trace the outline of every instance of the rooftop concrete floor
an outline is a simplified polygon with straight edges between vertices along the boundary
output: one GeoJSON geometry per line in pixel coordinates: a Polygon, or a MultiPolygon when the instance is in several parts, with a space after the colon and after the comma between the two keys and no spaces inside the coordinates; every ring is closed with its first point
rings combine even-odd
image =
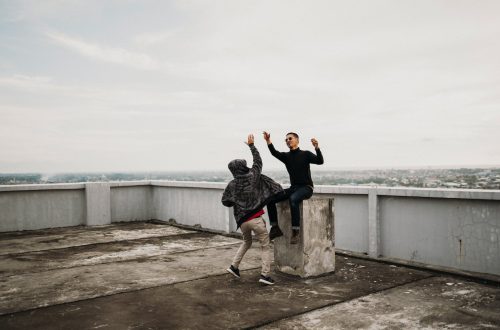
{"type": "Polygon", "coordinates": [[[223,328],[304,329],[444,329],[500,329],[500,286],[437,273],[337,255],[335,273],[317,278],[305,280],[273,272],[276,282],[275,286],[264,286],[257,282],[261,270],[258,243],[248,252],[240,267],[242,276],[239,280],[225,272],[241,241],[236,238],[149,222],[115,224],[103,227],[81,227],[0,234],[0,329],[202,329],[223,328]]]}

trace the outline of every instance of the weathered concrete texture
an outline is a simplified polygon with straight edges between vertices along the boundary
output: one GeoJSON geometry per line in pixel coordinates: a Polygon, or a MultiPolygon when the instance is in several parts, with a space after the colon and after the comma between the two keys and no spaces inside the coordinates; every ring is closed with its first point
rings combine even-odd
{"type": "Polygon", "coordinates": [[[333,275],[305,280],[278,274],[274,275],[278,284],[267,288],[257,282],[260,270],[256,269],[242,272],[242,280],[234,279],[231,275],[213,276],[196,280],[68,304],[8,315],[0,317],[0,327],[5,326],[10,329],[22,329],[28,326],[36,328],[72,328],[77,320],[79,329],[97,328],[124,329],[137,327],[141,329],[238,329],[260,325],[361,296],[428,277],[429,273],[397,267],[386,272],[385,265],[361,260],[356,264],[342,258],[338,263],[347,270],[339,276],[333,275]],[[344,273],[350,276],[345,278],[344,273]]]}
{"type": "Polygon", "coordinates": [[[380,252],[384,257],[401,259],[460,270],[500,276],[500,203],[496,201],[480,200],[473,200],[469,201],[437,199],[390,197],[380,197],[380,214],[382,222],[380,228],[380,237],[382,244],[380,252]]]}
{"type": "Polygon", "coordinates": [[[199,232],[188,233],[175,235],[136,239],[132,240],[77,246],[64,249],[59,249],[0,255],[0,276],[28,273],[41,272],[56,269],[125,261],[196,250],[228,245],[241,244],[239,239],[199,232]]]}
{"type": "Polygon", "coordinates": [[[152,193],[153,189],[150,185],[146,185],[142,186],[126,186],[112,187],[110,191],[111,222],[143,221],[153,219],[153,212],[154,210],[152,193]]]}
{"type": "Polygon", "coordinates": [[[86,225],[106,225],[111,223],[111,215],[110,192],[110,183],[95,182],[85,184],[86,206],[86,225]]]}
{"type": "Polygon", "coordinates": [[[82,186],[79,190],[76,185],[66,185],[67,188],[75,188],[70,190],[65,189],[59,190],[35,190],[18,191],[19,187],[15,185],[9,186],[0,186],[0,232],[33,229],[37,229],[83,225],[86,221],[85,215],[86,211],[85,192],[82,186]]]}
{"type": "Polygon", "coordinates": [[[95,227],[75,227],[23,232],[0,233],[0,255],[65,248],[77,246],[111,242],[132,240],[141,238],[167,236],[194,232],[174,227],[150,223],[142,223],[124,224],[122,223],[109,226],[95,227]]]}
{"type": "Polygon", "coordinates": [[[260,270],[259,244],[255,242],[240,266],[242,277],[239,281],[225,271],[241,241],[208,233],[179,230],[166,225],[146,223],[130,223],[89,229],[74,228],[65,233],[59,230],[1,235],[0,243],[7,248],[10,240],[18,242],[23,236],[32,243],[31,248],[46,248],[42,251],[20,252],[4,255],[0,262],[3,271],[0,276],[0,329],[227,329],[264,327],[273,328],[326,328],[330,329],[359,328],[499,328],[500,310],[500,286],[490,286],[405,267],[399,267],[357,258],[337,256],[335,273],[308,279],[272,272],[277,284],[273,286],[264,286],[258,282],[260,270]],[[78,246],[70,247],[66,238],[59,241],[65,248],[59,248],[56,241],[50,242],[50,251],[43,241],[37,246],[34,239],[43,236],[73,237],[78,246]],[[166,236],[141,237],[132,233],[155,229],[158,234],[162,227],[166,236]],[[107,236],[118,238],[116,242],[89,243],[107,236]],[[128,235],[112,235],[116,229],[128,235]],[[100,231],[107,235],[95,236],[100,231]]]}
{"type": "Polygon", "coordinates": [[[262,329],[500,329],[500,289],[449,277],[433,277],[335,305],[316,310],[310,313],[275,322],[262,329]]]}
{"type": "MultiPolygon", "coordinates": [[[[223,272],[232,257],[233,249],[224,247],[242,243],[238,239],[186,230],[170,226],[150,223],[136,223],[87,228],[80,227],[0,235],[0,245],[3,251],[12,253],[0,255],[0,314],[116,293],[172,283],[181,280],[189,280],[223,272]],[[184,258],[197,264],[191,265],[184,264],[184,258]],[[186,256],[178,254],[182,252],[188,252],[186,256]]],[[[241,268],[260,266],[256,251],[251,250],[241,268]]]]}
{"type": "Polygon", "coordinates": [[[301,238],[299,243],[294,245],[290,244],[291,230],[291,218],[290,209],[287,203],[280,203],[278,217],[279,225],[285,235],[276,239],[274,243],[275,259],[276,266],[280,271],[288,274],[297,275],[304,278],[326,274],[335,270],[334,223],[332,209],[332,200],[311,198],[311,199],[303,201],[301,208],[301,238]]]}
{"type": "MultiPolygon", "coordinates": [[[[111,263],[54,270],[43,272],[10,276],[0,282],[0,314],[10,313],[23,310],[103,296],[191,280],[224,273],[236,250],[229,246],[154,257],[111,263]]],[[[260,265],[259,252],[254,250],[248,252],[244,263],[240,266],[242,270],[256,267],[260,265]]]]}

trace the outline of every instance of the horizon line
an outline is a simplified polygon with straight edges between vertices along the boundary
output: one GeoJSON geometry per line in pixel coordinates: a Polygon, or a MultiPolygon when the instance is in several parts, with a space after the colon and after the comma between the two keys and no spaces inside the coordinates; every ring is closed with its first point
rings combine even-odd
{"type": "MultiPolygon", "coordinates": [[[[500,164],[494,165],[478,164],[476,165],[438,165],[416,166],[344,166],[320,168],[314,168],[314,172],[336,171],[363,170],[414,170],[437,169],[493,169],[500,168],[500,164]]],[[[60,174],[87,174],[120,173],[125,173],[129,174],[134,173],[181,173],[218,172],[224,172],[228,169],[208,169],[202,170],[196,169],[184,170],[180,169],[172,170],[167,170],[158,169],[154,170],[93,170],[87,171],[81,170],[69,171],[71,170],[63,171],[38,171],[0,172],[0,175],[10,174],[8,175],[21,174],[53,174],[51,175],[60,174]]],[[[263,171],[282,171],[286,172],[286,168],[270,168],[263,171]]]]}

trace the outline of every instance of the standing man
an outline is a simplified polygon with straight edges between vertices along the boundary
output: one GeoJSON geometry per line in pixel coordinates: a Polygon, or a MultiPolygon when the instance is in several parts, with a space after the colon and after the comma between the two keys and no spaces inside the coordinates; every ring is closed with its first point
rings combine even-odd
{"type": "Polygon", "coordinates": [[[292,223],[292,236],[289,244],[297,244],[300,239],[300,204],[303,200],[308,199],[313,195],[313,183],[310,170],[310,164],[315,164],[320,165],[324,163],[323,157],[317,140],[312,137],[311,142],[315,149],[316,154],[309,151],[300,150],[299,146],[299,138],[298,134],[291,132],[286,135],[285,141],[290,151],[288,152],[280,152],[275,149],[271,141],[270,133],[263,132],[264,138],[272,155],[284,163],[289,174],[291,186],[282,193],[276,195],[273,201],[267,205],[271,225],[270,236],[271,241],[275,238],[283,235],[278,225],[277,217],[276,202],[288,199],[290,204],[292,223]]]}
{"type": "Polygon", "coordinates": [[[224,191],[221,202],[228,207],[233,207],[234,217],[237,223],[237,227],[241,229],[243,236],[243,241],[234,257],[232,262],[227,271],[236,277],[240,279],[239,265],[243,257],[252,244],[252,231],[254,232],[261,245],[262,270],[259,282],[269,285],[274,284],[274,280],[269,276],[271,265],[271,259],[270,241],[265,222],[262,216],[264,212],[263,208],[273,196],[283,192],[281,185],[277,183],[270,178],[262,174],[262,161],[259,153],[254,144],[254,136],[249,134],[246,143],[249,147],[253,156],[253,164],[252,168],[248,168],[245,159],[234,159],[227,165],[234,178],[227,186],[224,191]]]}

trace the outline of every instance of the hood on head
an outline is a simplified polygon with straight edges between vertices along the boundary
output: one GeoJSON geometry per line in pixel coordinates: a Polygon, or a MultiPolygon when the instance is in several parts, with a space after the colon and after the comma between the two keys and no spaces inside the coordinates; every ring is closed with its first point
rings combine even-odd
{"type": "Polygon", "coordinates": [[[230,170],[234,177],[241,175],[247,174],[249,172],[249,168],[247,166],[246,160],[242,159],[236,159],[231,161],[228,165],[229,170],[230,170]]]}

